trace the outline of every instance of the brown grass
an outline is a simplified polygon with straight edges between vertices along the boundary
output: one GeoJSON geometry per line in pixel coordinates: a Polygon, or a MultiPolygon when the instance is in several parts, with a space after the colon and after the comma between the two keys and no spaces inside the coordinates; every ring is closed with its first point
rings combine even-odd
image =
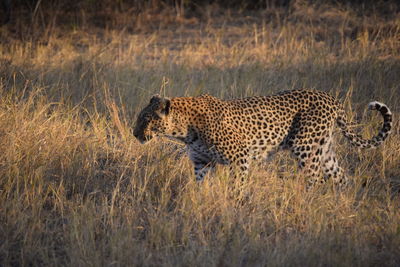
{"type": "Polygon", "coordinates": [[[180,21],[165,25],[161,18],[158,30],[129,31],[122,29],[86,29],[84,24],[61,30],[52,26],[45,37],[21,41],[5,28],[1,29],[0,65],[0,266],[32,265],[60,265],[83,266],[117,265],[186,266],[368,266],[372,265],[395,266],[400,264],[400,145],[398,120],[400,97],[400,21],[397,13],[379,17],[376,13],[361,14],[349,6],[315,5],[296,0],[291,14],[284,16],[280,9],[239,13],[215,11],[215,7],[205,8],[203,20],[180,21]],[[158,93],[163,85],[168,96],[196,95],[205,92],[224,98],[270,94],[282,90],[307,87],[326,91],[343,99],[349,108],[348,113],[360,124],[364,137],[372,137],[381,123],[381,117],[365,112],[368,101],[377,100],[386,103],[394,113],[394,132],[380,149],[372,151],[357,151],[338,135],[338,153],[354,184],[339,193],[329,184],[306,192],[303,178],[297,174],[297,166],[288,154],[279,154],[272,162],[255,164],[243,189],[249,198],[241,202],[233,195],[229,175],[224,168],[219,168],[214,176],[199,184],[194,181],[192,167],[181,146],[162,139],[145,146],[140,145],[131,134],[135,115],[154,93],[158,93]],[[213,11],[222,13],[214,20],[213,11]]]}

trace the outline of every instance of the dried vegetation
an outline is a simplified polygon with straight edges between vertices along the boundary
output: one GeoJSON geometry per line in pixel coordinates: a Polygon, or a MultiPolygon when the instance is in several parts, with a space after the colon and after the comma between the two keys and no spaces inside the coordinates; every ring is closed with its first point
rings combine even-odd
{"type": "Polygon", "coordinates": [[[373,265],[398,266],[400,262],[400,127],[398,122],[400,97],[400,20],[398,4],[386,2],[370,7],[332,3],[319,4],[308,1],[291,1],[288,7],[235,11],[215,6],[200,6],[194,15],[183,13],[182,6],[169,7],[141,6],[140,13],[135,9],[105,9],[96,16],[84,9],[76,13],[56,4],[51,11],[41,6],[39,2],[24,19],[18,14],[0,32],[0,266],[43,265],[98,266],[104,265],[187,266],[368,266],[373,265]],[[307,191],[295,164],[289,154],[279,154],[272,162],[255,164],[244,187],[249,198],[239,201],[231,193],[230,177],[224,168],[219,168],[214,176],[200,184],[194,182],[191,166],[181,146],[161,139],[146,146],[140,145],[131,134],[135,115],[162,86],[168,96],[196,95],[206,92],[224,98],[271,94],[278,91],[305,87],[323,90],[342,98],[364,137],[372,137],[381,123],[379,115],[364,111],[368,102],[376,100],[386,103],[394,113],[393,133],[381,148],[373,151],[357,151],[338,135],[338,153],[354,184],[339,193],[330,184],[307,191]]]}

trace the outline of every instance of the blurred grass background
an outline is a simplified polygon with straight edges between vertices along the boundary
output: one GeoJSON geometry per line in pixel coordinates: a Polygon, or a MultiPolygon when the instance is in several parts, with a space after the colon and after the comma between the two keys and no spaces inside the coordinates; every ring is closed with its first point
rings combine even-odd
{"type": "Polygon", "coordinates": [[[398,116],[400,97],[400,26],[399,5],[394,1],[233,1],[12,1],[9,21],[0,28],[0,266],[47,265],[97,266],[101,265],[194,266],[398,266],[400,262],[400,148],[398,116]],[[214,176],[198,185],[194,180],[191,164],[180,145],[160,139],[147,146],[140,145],[131,134],[137,112],[148,102],[151,95],[162,89],[170,96],[198,95],[205,92],[224,98],[271,94],[282,90],[302,88],[313,88],[329,92],[344,101],[349,113],[365,138],[373,137],[382,122],[380,116],[366,111],[367,102],[377,100],[386,103],[394,114],[393,133],[381,148],[371,151],[360,151],[353,148],[337,133],[337,150],[343,166],[353,181],[353,185],[339,193],[330,184],[307,191],[293,159],[286,153],[278,154],[273,161],[254,164],[244,188],[250,196],[244,203],[232,196],[229,175],[224,168],[219,168],[214,176]]]}

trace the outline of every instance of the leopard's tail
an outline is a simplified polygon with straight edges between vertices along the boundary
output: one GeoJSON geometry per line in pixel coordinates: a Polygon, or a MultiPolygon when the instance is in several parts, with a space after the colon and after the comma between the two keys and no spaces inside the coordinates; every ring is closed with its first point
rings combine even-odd
{"type": "Polygon", "coordinates": [[[385,104],[376,101],[369,103],[368,107],[372,110],[376,110],[380,112],[383,118],[383,124],[378,134],[369,140],[364,139],[359,135],[355,134],[349,127],[348,119],[343,109],[340,110],[337,119],[337,123],[345,137],[347,138],[352,145],[362,148],[373,148],[377,147],[382,144],[385,139],[387,138],[390,133],[392,126],[392,114],[389,108],[385,104]]]}

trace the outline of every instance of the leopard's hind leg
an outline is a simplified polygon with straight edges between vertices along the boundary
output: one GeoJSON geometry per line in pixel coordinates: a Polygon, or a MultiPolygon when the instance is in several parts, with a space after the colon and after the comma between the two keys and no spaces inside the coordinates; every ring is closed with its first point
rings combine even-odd
{"type": "Polygon", "coordinates": [[[348,179],[343,170],[339,165],[338,160],[334,151],[333,146],[333,140],[332,135],[329,135],[328,137],[323,145],[321,164],[322,164],[322,171],[324,176],[324,180],[326,181],[331,178],[332,178],[335,185],[343,186],[347,184],[348,180],[348,179]]]}
{"type": "Polygon", "coordinates": [[[332,127],[334,119],[332,115],[328,114],[328,112],[316,112],[313,110],[309,110],[309,111],[299,114],[293,124],[290,132],[287,138],[287,144],[291,149],[292,153],[297,159],[302,173],[306,179],[309,187],[317,183],[325,183],[325,179],[321,176],[321,168],[325,159],[323,155],[324,149],[327,145],[327,141],[331,138],[332,127]]]}

